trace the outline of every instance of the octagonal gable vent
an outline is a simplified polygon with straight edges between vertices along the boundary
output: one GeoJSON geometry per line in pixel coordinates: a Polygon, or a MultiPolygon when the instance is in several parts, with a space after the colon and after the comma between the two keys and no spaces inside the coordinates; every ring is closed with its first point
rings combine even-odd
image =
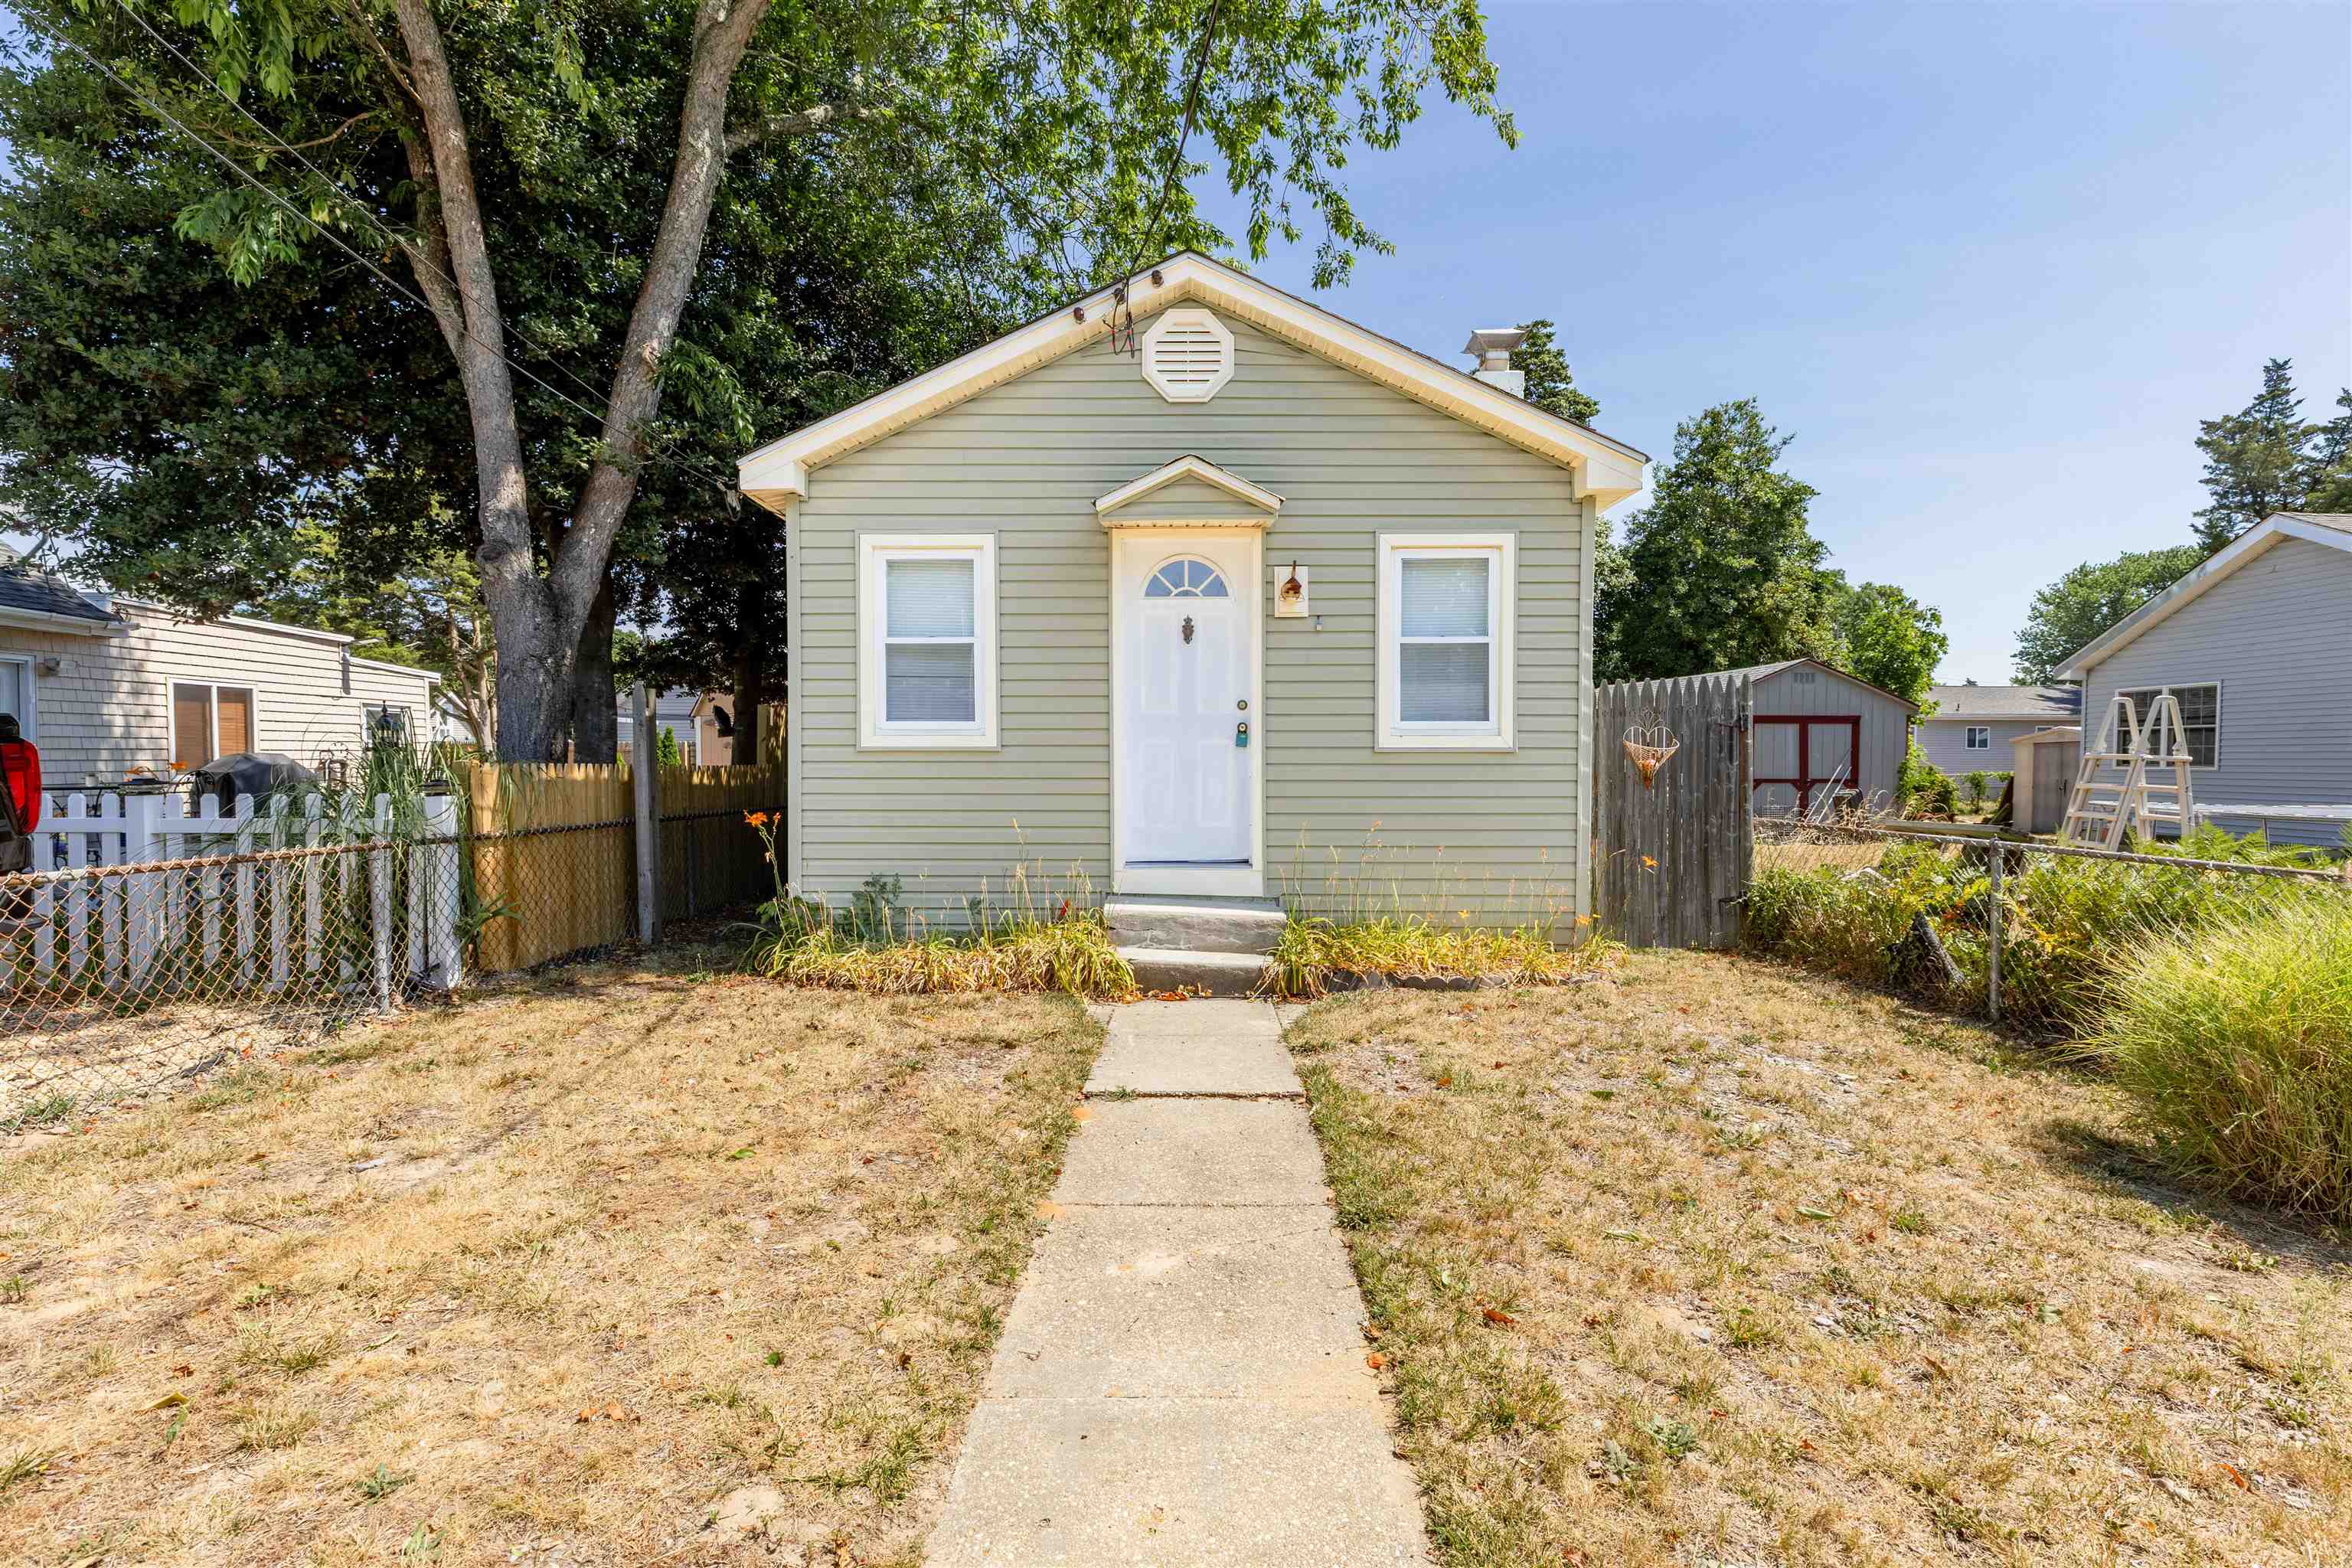
{"type": "Polygon", "coordinates": [[[1139,348],[1143,377],[1165,399],[1174,404],[1208,402],[1232,377],[1234,370],[1235,342],[1233,333],[1212,312],[1202,309],[1182,308],[1167,310],[1143,333],[1139,348]]]}

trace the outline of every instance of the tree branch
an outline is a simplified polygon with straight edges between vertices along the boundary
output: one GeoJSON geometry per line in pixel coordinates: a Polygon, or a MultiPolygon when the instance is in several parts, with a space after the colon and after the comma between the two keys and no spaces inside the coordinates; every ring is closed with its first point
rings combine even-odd
{"type": "Polygon", "coordinates": [[[767,117],[728,132],[725,142],[725,154],[730,157],[757,144],[810,134],[844,121],[867,118],[871,110],[849,100],[818,104],[793,113],[767,117]]]}

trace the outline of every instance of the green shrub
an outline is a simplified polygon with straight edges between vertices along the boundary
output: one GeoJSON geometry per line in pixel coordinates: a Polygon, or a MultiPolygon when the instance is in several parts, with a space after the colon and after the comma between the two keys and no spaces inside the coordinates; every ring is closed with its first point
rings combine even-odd
{"type": "Polygon", "coordinates": [[[1981,806],[1987,796],[1989,774],[1984,769],[1969,771],[1964,777],[1969,804],[1972,808],[1981,806]]]}
{"type": "MultiPolygon", "coordinates": [[[[2306,905],[2352,902],[2345,889],[2306,880],[2288,881],[2198,868],[2038,855],[2005,878],[2001,906],[2003,1016],[2022,1027],[2077,1034],[2093,1028],[2105,995],[2099,983],[2147,942],[2306,905]]],[[[1962,998],[1979,1005],[1986,994],[1988,880],[1983,853],[1915,841],[1892,844],[1873,868],[1859,871],[1764,869],[1756,876],[1748,897],[1747,939],[1752,945],[1864,984],[1894,983],[1897,950],[1916,915],[1925,913],[1966,980],[1962,998]]]]}
{"type": "Polygon", "coordinates": [[[2254,918],[2228,921],[2139,945],[2105,978],[2103,1021],[2081,1048],[2133,1096],[2166,1156],[2184,1174],[2229,1194],[2352,1223],[2352,899],[2311,900],[2254,918]]]}

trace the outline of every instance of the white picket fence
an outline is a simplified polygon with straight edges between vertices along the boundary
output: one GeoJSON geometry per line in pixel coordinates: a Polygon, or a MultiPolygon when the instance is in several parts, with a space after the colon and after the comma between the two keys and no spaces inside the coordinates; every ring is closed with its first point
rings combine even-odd
{"type": "Polygon", "coordinates": [[[368,990],[387,1008],[404,978],[445,990],[459,983],[459,850],[455,797],[427,796],[420,834],[396,835],[390,796],[377,795],[372,813],[340,810],[315,794],[297,803],[275,796],[258,815],[250,795],[237,795],[228,816],[207,795],[192,816],[180,795],[58,793],[48,796],[34,841],[32,875],[11,879],[29,917],[0,952],[0,983],[127,997],[152,989],[167,968],[200,974],[210,993],[368,990]]]}

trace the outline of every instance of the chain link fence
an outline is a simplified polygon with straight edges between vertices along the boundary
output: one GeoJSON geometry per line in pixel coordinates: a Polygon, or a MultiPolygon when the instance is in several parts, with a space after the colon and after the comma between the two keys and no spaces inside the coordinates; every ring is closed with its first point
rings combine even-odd
{"type": "Polygon", "coordinates": [[[2258,852],[2221,838],[2211,841],[2248,858],[2213,858],[2146,844],[2136,851],[2109,851],[1960,831],[1893,827],[1861,820],[1813,824],[1759,817],[1755,824],[1755,877],[1748,893],[1747,929],[1750,943],[1869,984],[1888,985],[1949,1010],[2003,1020],[2030,1032],[2054,1036],[2081,1032],[2122,983],[2128,965],[2153,944],[2215,937],[2307,909],[2352,915],[2352,862],[2332,864],[2317,852],[2258,852]]]}
{"type": "MultiPolygon", "coordinates": [[[[573,767],[549,790],[511,786],[369,801],[331,795],[236,800],[230,811],[173,794],[73,794],[52,796],[34,836],[34,870],[0,877],[0,1132],[38,1127],[90,1109],[170,1092],[225,1068],[314,1043],[343,1025],[499,973],[600,953],[638,939],[635,820],[611,811],[612,787],[573,767]]],[[[692,805],[696,795],[740,795],[776,810],[766,770],[700,770],[664,786],[683,804],[660,813],[657,903],[665,921],[696,921],[756,903],[772,891],[762,844],[738,805],[692,805]]]]}

